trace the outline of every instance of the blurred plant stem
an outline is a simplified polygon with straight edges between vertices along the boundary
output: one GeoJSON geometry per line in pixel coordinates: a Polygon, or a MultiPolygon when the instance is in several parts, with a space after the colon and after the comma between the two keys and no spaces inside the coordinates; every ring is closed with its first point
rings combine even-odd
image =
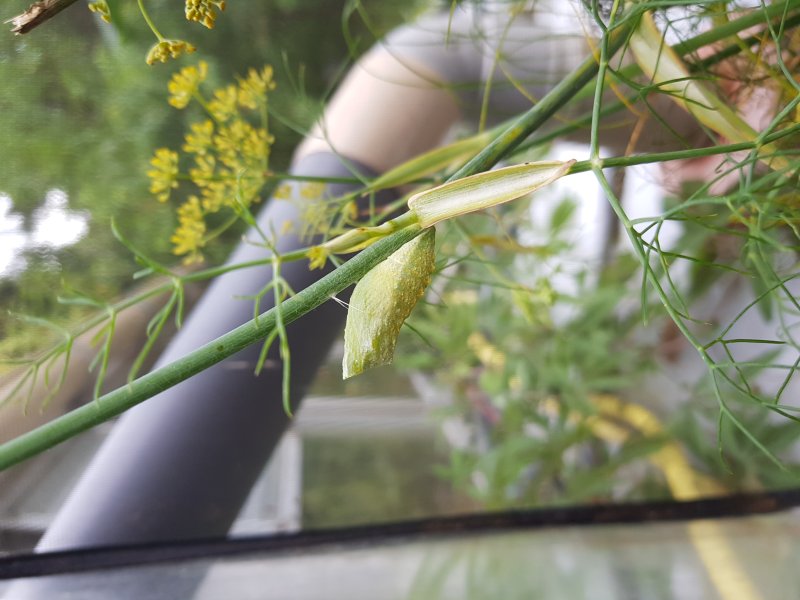
{"type": "Polygon", "coordinates": [[[16,34],[25,34],[42,24],[56,15],[76,2],[76,0],[41,0],[34,3],[24,12],[7,21],[12,24],[12,32],[16,34]]]}

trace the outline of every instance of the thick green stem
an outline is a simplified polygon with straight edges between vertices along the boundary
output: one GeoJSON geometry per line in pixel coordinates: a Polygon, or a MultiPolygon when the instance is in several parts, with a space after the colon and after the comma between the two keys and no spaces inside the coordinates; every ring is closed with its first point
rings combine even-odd
{"type": "MultiPolygon", "coordinates": [[[[581,91],[597,75],[599,64],[593,55],[585,60],[571,73],[563,79],[535,105],[483,150],[456,172],[448,181],[453,181],[489,169],[513,150],[526,138],[543,125],[563,107],[565,103],[581,91]]],[[[627,20],[626,25],[617,28],[609,34],[608,46],[614,53],[622,47],[635,24],[635,20],[627,20]]]]}
{"type": "MultiPolygon", "coordinates": [[[[0,446],[0,471],[21,462],[113,417],[204,370],[262,339],[276,327],[276,310],[271,309],[259,317],[200,347],[184,357],[107,394],[28,433],[0,446]]],[[[315,308],[357,281],[372,268],[422,231],[419,227],[407,227],[374,244],[314,284],[280,304],[284,323],[288,324],[315,308]]]]}

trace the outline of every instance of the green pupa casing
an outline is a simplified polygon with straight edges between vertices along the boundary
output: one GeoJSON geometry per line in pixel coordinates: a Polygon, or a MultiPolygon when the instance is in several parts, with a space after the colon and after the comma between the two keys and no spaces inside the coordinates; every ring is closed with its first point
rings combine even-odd
{"type": "Polygon", "coordinates": [[[372,367],[391,363],[401,327],[429,285],[435,265],[435,228],[428,228],[425,232],[399,249],[367,273],[357,284],[351,297],[347,315],[344,338],[343,379],[357,375],[372,367]]]}

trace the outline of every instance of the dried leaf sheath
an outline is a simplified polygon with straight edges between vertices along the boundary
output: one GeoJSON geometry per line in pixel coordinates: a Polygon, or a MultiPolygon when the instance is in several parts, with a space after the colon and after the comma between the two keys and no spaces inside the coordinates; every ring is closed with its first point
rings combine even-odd
{"type": "MultiPolygon", "coordinates": [[[[661,33],[654,22],[652,14],[648,12],[642,16],[639,27],[630,37],[629,46],[632,54],[644,73],[657,85],[659,91],[666,94],[709,129],[733,142],[754,142],[759,135],[729,103],[718,96],[707,82],[692,76],[684,62],[672,48],[666,44],[661,33]]],[[[762,162],[774,169],[786,169],[789,165],[787,160],[781,156],[773,156],[779,151],[773,144],[764,144],[762,148],[762,162]]]]}
{"type": "Polygon", "coordinates": [[[481,210],[520,198],[554,181],[567,173],[575,160],[565,161],[542,161],[515,165],[462,178],[416,194],[409,199],[408,206],[417,217],[419,225],[424,228],[444,220],[481,210]]]}

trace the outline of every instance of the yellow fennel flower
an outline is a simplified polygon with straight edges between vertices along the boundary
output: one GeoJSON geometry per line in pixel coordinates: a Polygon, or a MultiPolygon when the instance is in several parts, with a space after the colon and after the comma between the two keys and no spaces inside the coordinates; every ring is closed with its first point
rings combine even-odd
{"type": "Polygon", "coordinates": [[[309,269],[311,270],[324,268],[330,252],[323,246],[312,246],[307,252],[307,256],[309,260],[309,269]]]}
{"type": "Polygon", "coordinates": [[[226,0],[186,0],[185,5],[185,11],[186,19],[190,21],[198,22],[210,29],[214,27],[217,15],[217,10],[224,11],[226,7],[226,0]]]}
{"type": "Polygon", "coordinates": [[[272,198],[279,200],[290,200],[293,196],[293,189],[291,184],[287,183],[282,183],[277,187],[273,193],[272,198]]]}
{"type": "Polygon", "coordinates": [[[103,21],[107,23],[111,23],[111,16],[109,7],[106,0],[101,0],[97,1],[91,2],[88,5],[89,10],[94,13],[98,14],[103,21]]]}
{"type": "Polygon", "coordinates": [[[309,200],[320,200],[326,187],[324,182],[307,182],[300,185],[300,194],[302,198],[309,200]]]}
{"type": "Polygon", "coordinates": [[[153,158],[149,161],[153,169],[147,171],[147,174],[151,181],[149,191],[156,196],[160,202],[166,202],[169,198],[171,190],[178,187],[178,154],[166,148],[160,148],[155,151],[153,158]]]}
{"type": "MultiPolygon", "coordinates": [[[[206,103],[201,88],[208,74],[208,66],[202,61],[196,65],[183,68],[171,78],[168,87],[170,104],[179,109],[186,107],[194,98],[207,110],[209,116],[191,124],[185,134],[181,148],[189,170],[183,177],[179,172],[180,155],[166,148],[157,149],[150,163],[152,167],[148,172],[151,192],[162,202],[169,200],[172,190],[182,185],[194,188],[193,193],[178,209],[178,224],[171,238],[174,253],[185,257],[183,262],[190,263],[202,260],[201,249],[222,230],[215,230],[214,235],[208,235],[206,219],[224,210],[238,214],[260,200],[260,194],[269,177],[269,155],[274,139],[268,129],[268,121],[265,113],[267,92],[275,87],[272,81],[272,68],[266,67],[259,71],[253,70],[236,85],[229,85],[215,91],[206,103]],[[249,106],[240,103],[240,95],[249,106]],[[260,119],[260,126],[250,120],[260,119]]],[[[228,227],[233,221],[228,219],[222,227],[228,227]]]]}
{"type": "Polygon", "coordinates": [[[266,103],[267,93],[275,88],[275,83],[272,78],[273,76],[273,70],[271,66],[267,65],[260,71],[251,68],[248,72],[247,78],[239,80],[239,91],[238,100],[240,105],[245,108],[256,109],[260,103],[266,103]]]}
{"type": "Polygon", "coordinates": [[[184,151],[201,156],[207,154],[208,150],[212,143],[212,138],[214,130],[214,126],[212,120],[205,120],[205,121],[193,123],[190,127],[190,132],[185,135],[185,143],[182,147],[184,151]]]}
{"type": "Polygon", "coordinates": [[[213,138],[214,148],[221,162],[232,169],[238,169],[243,167],[240,159],[242,154],[242,143],[249,135],[252,125],[239,118],[235,118],[226,125],[220,126],[213,138]]]}
{"type": "Polygon", "coordinates": [[[177,58],[183,54],[188,53],[196,52],[196,47],[189,43],[182,40],[174,40],[162,39],[151,47],[146,57],[146,64],[151,65],[157,62],[166,62],[171,58],[177,58]]]}
{"type": "Polygon", "coordinates": [[[200,251],[205,242],[204,238],[206,230],[206,226],[203,217],[203,212],[197,196],[190,196],[188,200],[177,209],[179,224],[170,240],[174,245],[173,253],[178,256],[189,255],[182,261],[186,264],[202,261],[202,255],[200,251]]]}
{"type": "Polygon", "coordinates": [[[214,119],[220,123],[224,123],[234,115],[237,111],[237,99],[238,95],[236,86],[230,85],[226,87],[215,91],[213,99],[208,103],[208,109],[214,119]]]}
{"type": "Polygon", "coordinates": [[[168,84],[168,90],[170,95],[168,99],[168,103],[175,108],[182,109],[186,107],[197,92],[200,84],[206,79],[208,67],[206,61],[201,61],[195,66],[191,66],[185,67],[173,75],[168,84]]]}

